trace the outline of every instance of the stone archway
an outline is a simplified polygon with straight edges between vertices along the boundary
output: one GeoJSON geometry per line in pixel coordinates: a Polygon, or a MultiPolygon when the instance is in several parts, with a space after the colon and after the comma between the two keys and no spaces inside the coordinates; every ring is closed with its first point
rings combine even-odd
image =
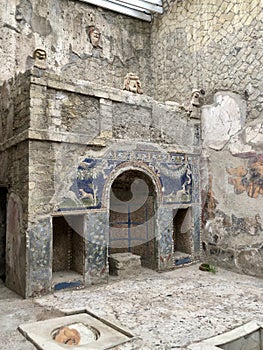
{"type": "Polygon", "coordinates": [[[111,185],[109,213],[109,254],[128,252],[141,256],[141,260],[142,266],[154,269],[157,269],[157,254],[156,231],[156,221],[155,217],[157,208],[156,191],[154,184],[150,176],[138,169],[128,169],[120,173],[114,180],[111,185]]]}

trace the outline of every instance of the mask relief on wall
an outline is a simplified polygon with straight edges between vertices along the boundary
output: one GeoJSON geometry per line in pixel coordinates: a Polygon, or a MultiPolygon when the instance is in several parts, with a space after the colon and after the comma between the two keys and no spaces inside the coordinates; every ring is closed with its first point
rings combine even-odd
{"type": "Polygon", "coordinates": [[[46,57],[47,59],[46,51],[42,49],[36,49],[33,54],[33,57],[35,61],[34,64],[34,66],[38,68],[44,69],[48,68],[46,66],[46,57]]]}
{"type": "Polygon", "coordinates": [[[204,105],[204,101],[205,91],[202,89],[195,89],[192,91],[191,100],[191,105],[195,107],[200,107],[204,105]]]}
{"type": "Polygon", "coordinates": [[[138,76],[137,76],[133,73],[128,73],[125,77],[124,81],[123,90],[125,90],[130,91],[134,93],[143,94],[143,91],[141,87],[141,83],[138,76]]]}
{"type": "Polygon", "coordinates": [[[94,48],[102,48],[101,43],[101,34],[100,30],[97,27],[93,26],[89,26],[87,32],[88,30],[88,37],[90,42],[94,48]]]}

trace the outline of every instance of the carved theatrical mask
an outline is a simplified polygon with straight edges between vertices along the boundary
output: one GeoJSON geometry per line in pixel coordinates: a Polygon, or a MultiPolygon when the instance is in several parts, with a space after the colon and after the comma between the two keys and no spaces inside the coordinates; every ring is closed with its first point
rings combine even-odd
{"type": "Polygon", "coordinates": [[[143,93],[143,91],[141,87],[141,83],[139,79],[136,75],[132,73],[128,73],[125,77],[124,81],[123,90],[132,91],[130,92],[141,94],[143,93]]]}
{"type": "Polygon", "coordinates": [[[42,69],[46,69],[46,51],[42,49],[36,49],[33,54],[33,57],[35,60],[34,66],[42,69]]]}
{"type": "Polygon", "coordinates": [[[98,28],[94,26],[93,26],[89,28],[88,35],[90,41],[93,47],[97,48],[97,47],[101,48],[100,42],[101,34],[98,28]]]}
{"type": "Polygon", "coordinates": [[[192,91],[191,100],[191,105],[195,107],[199,107],[203,106],[204,102],[204,98],[205,92],[203,89],[196,89],[192,91]]]}

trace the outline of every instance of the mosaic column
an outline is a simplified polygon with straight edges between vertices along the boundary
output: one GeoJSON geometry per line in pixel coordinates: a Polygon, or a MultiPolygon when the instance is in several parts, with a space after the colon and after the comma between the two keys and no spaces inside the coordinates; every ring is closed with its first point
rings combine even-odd
{"type": "Polygon", "coordinates": [[[157,237],[158,245],[158,270],[161,271],[167,270],[173,268],[174,263],[173,254],[173,210],[170,208],[159,207],[158,212],[158,233],[157,237]]]}
{"type": "Polygon", "coordinates": [[[193,218],[194,224],[193,236],[194,248],[194,255],[195,259],[201,258],[200,257],[200,249],[201,251],[200,242],[200,237],[201,231],[200,227],[201,223],[200,212],[200,205],[198,204],[193,204],[192,207],[193,218]]]}
{"type": "Polygon", "coordinates": [[[52,269],[52,251],[51,253],[52,231],[51,219],[52,218],[48,217],[41,220],[36,224],[32,226],[28,232],[27,237],[27,296],[33,296],[39,294],[43,294],[51,291],[52,269]]]}
{"type": "Polygon", "coordinates": [[[107,240],[109,228],[109,216],[107,211],[97,210],[99,211],[93,210],[86,214],[84,232],[86,247],[85,275],[85,285],[107,282],[108,276],[107,246],[107,240]]]}

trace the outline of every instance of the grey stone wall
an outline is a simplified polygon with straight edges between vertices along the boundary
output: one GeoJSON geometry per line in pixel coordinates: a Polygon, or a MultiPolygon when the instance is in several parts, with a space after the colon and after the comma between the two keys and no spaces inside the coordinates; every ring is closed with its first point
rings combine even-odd
{"type": "Polygon", "coordinates": [[[0,128],[0,138],[2,144],[14,136],[19,134],[29,128],[29,119],[30,97],[30,90],[29,86],[30,82],[29,77],[29,73],[24,75],[20,74],[15,80],[15,78],[11,79],[7,82],[1,87],[1,102],[0,111],[1,115],[0,128]]]}
{"type": "Polygon", "coordinates": [[[0,55],[1,60],[6,65],[1,67],[0,84],[12,77],[18,72],[23,72],[33,66],[35,62],[33,54],[36,49],[45,50],[47,55],[46,66],[50,71],[64,76],[87,80],[118,88],[122,88],[124,77],[130,70],[140,76],[144,89],[150,91],[151,85],[151,74],[149,62],[150,54],[150,23],[138,20],[78,1],[49,0],[44,2],[27,0],[10,0],[7,5],[6,0],[1,0],[0,33],[0,44],[2,48],[0,55]],[[96,26],[101,34],[99,45],[95,48],[90,42],[88,34],[90,26],[96,26]]]}
{"type": "Polygon", "coordinates": [[[0,187],[0,278],[5,281],[5,271],[6,263],[5,265],[6,247],[6,222],[7,192],[7,188],[5,187],[0,187]]]}
{"type": "Polygon", "coordinates": [[[207,0],[201,2],[197,1],[165,1],[164,6],[165,10],[163,15],[155,17],[152,28],[152,68],[155,91],[154,98],[164,100],[174,100],[179,102],[187,100],[192,89],[198,87],[206,90],[207,102],[211,102],[213,94],[219,90],[227,90],[239,93],[248,100],[248,115],[249,119],[257,118],[262,112],[262,62],[263,58],[261,53],[262,39],[262,31],[260,19],[262,8],[260,0],[248,1],[226,1],[207,0]]]}

